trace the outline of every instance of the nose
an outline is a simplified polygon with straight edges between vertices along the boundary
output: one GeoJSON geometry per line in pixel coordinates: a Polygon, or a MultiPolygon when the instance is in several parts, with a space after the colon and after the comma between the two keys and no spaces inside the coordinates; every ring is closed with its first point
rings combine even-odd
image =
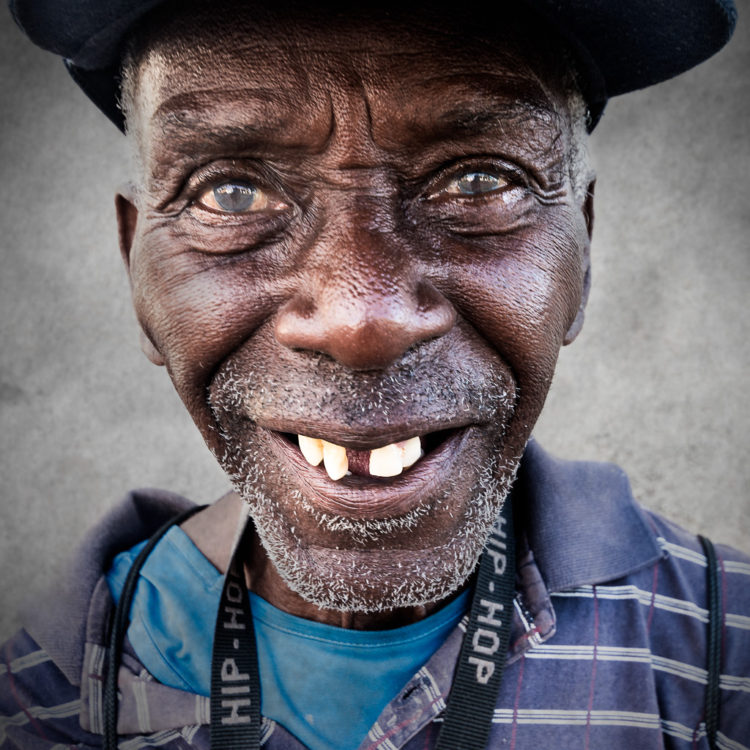
{"type": "Polygon", "coordinates": [[[447,334],[455,324],[456,312],[453,306],[422,273],[403,241],[398,241],[393,231],[365,229],[352,216],[348,230],[320,243],[307,259],[308,269],[302,273],[296,292],[280,309],[275,324],[276,339],[286,347],[325,353],[347,367],[356,370],[382,369],[396,361],[413,345],[447,334]]]}

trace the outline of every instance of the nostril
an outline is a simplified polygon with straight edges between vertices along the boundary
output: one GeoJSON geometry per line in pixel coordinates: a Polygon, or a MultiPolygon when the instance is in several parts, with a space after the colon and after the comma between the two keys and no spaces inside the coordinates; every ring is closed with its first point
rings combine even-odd
{"type": "Polygon", "coordinates": [[[278,312],[275,324],[275,337],[282,345],[292,348],[314,348],[310,345],[315,338],[316,314],[316,307],[314,301],[308,296],[296,296],[284,304],[278,312]]]}
{"type": "Polygon", "coordinates": [[[275,338],[284,347],[320,352],[328,355],[351,369],[362,370],[383,369],[401,357],[405,351],[417,344],[446,334],[456,322],[457,314],[451,303],[430,284],[423,283],[407,288],[398,287],[377,293],[366,293],[361,289],[349,294],[334,294],[331,288],[325,289],[317,299],[301,293],[284,303],[278,312],[275,323],[275,338]]]}
{"type": "Polygon", "coordinates": [[[423,281],[418,286],[416,291],[417,307],[417,313],[420,318],[420,323],[423,329],[422,338],[427,339],[443,335],[453,328],[457,319],[457,314],[456,310],[449,300],[444,296],[430,283],[423,281]]]}

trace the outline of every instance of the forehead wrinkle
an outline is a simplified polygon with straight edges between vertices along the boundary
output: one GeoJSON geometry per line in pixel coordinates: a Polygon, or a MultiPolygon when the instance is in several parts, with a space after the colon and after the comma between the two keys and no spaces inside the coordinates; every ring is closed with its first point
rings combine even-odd
{"type": "Polygon", "coordinates": [[[507,134],[511,128],[529,133],[529,141],[553,151],[563,125],[553,80],[543,81],[535,67],[494,48],[491,55],[475,61],[432,48],[403,51],[390,49],[385,56],[378,47],[365,44],[347,57],[339,48],[333,55],[320,45],[275,39],[273,43],[244,40],[244,44],[202,54],[194,48],[172,50],[172,54],[152,53],[148,62],[151,93],[165,91],[174,83],[169,69],[180,68],[187,76],[187,86],[195,86],[205,70],[227,72],[227,86],[183,91],[156,105],[151,120],[152,144],[164,142],[164,152],[208,145],[211,151],[237,148],[291,148],[319,154],[330,146],[347,156],[341,166],[356,167],[370,162],[373,146],[390,150],[422,143],[507,134]],[[455,72],[420,79],[409,75],[410,62],[426,55],[456,64],[455,72]],[[302,63],[294,73],[286,65],[280,70],[273,49],[281,57],[296,58],[302,63]],[[239,62],[250,53],[258,59],[248,79],[239,62]],[[403,77],[394,77],[394,71],[403,71],[403,77]]]}
{"type": "Polygon", "coordinates": [[[420,139],[426,136],[431,140],[449,140],[457,138],[497,134],[504,132],[508,124],[528,123],[529,127],[537,126],[548,127],[549,117],[543,116],[541,108],[516,101],[509,104],[505,102],[500,106],[475,106],[474,102],[463,106],[459,104],[446,111],[440,112],[433,119],[413,120],[407,124],[420,139]]]}
{"type": "Polygon", "coordinates": [[[151,122],[156,129],[170,136],[178,135],[181,129],[202,129],[213,130],[217,123],[219,128],[240,130],[250,133],[261,134],[271,131],[283,129],[289,122],[292,114],[290,110],[285,111],[280,105],[279,96],[274,100],[272,92],[252,91],[220,91],[208,89],[200,91],[192,91],[176,95],[159,104],[151,118],[151,122]]]}

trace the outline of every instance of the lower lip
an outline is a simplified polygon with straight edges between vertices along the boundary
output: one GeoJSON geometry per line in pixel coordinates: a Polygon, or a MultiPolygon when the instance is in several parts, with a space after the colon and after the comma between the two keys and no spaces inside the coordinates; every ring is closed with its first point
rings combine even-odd
{"type": "Polygon", "coordinates": [[[384,479],[351,475],[336,481],[330,479],[323,468],[310,466],[297,448],[275,431],[262,430],[268,437],[272,449],[301,486],[306,497],[323,512],[355,519],[381,519],[403,515],[429,501],[438,487],[446,482],[453,473],[457,462],[464,452],[470,435],[478,428],[468,427],[456,431],[436,448],[398,476],[384,479]]]}

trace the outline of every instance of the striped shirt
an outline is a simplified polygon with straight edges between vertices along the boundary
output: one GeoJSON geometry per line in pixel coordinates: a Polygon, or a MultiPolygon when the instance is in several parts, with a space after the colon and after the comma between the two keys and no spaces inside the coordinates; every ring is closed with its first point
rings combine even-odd
{"type": "MultiPolygon", "coordinates": [[[[516,517],[520,528],[517,588],[508,664],[494,716],[489,747],[701,750],[708,747],[703,713],[707,632],[706,561],[697,538],[634,503],[625,474],[612,465],[557,461],[530,442],[518,478],[516,517]]],[[[133,492],[90,533],[80,552],[68,584],[57,596],[40,602],[27,630],[22,631],[0,649],[0,750],[12,748],[57,750],[101,747],[103,677],[112,600],[103,576],[114,554],[132,546],[189,503],[181,498],[159,491],[133,492]]],[[[157,683],[127,648],[119,676],[121,748],[208,748],[209,699],[157,683]]],[[[750,558],[718,544],[723,592],[721,694],[718,746],[725,750],[750,749],[750,558]]],[[[426,750],[435,746],[466,622],[461,622],[433,656],[394,697],[360,743],[359,750],[426,750]]],[[[302,750],[303,746],[279,724],[264,719],[261,739],[267,750],[302,750]]]]}

